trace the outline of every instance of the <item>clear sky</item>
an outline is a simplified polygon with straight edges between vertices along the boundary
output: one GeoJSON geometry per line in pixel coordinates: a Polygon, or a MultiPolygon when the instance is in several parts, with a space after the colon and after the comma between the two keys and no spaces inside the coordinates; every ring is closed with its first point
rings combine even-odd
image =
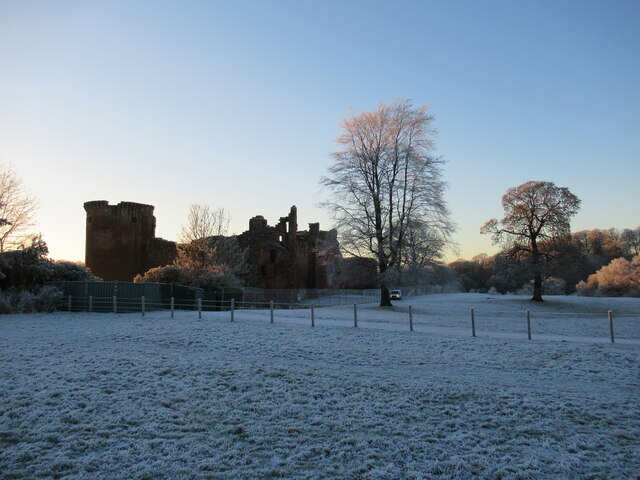
{"type": "Polygon", "coordinates": [[[232,231],[246,231],[249,218],[260,213],[273,224],[295,204],[298,208],[300,228],[319,220],[323,229],[331,226],[330,216],[316,205],[324,197],[317,180],[327,171],[342,117],[403,97],[430,106],[438,130],[437,151],[447,162],[443,177],[449,182],[448,202],[458,229],[455,239],[464,258],[497,251],[479,230],[487,219],[501,216],[500,198],[507,189],[529,180],[547,180],[568,188],[584,201],[572,229],[638,227],[640,152],[640,1],[275,1],[4,1],[0,2],[0,162],[11,164],[40,202],[37,231],[41,231],[54,259],[84,260],[84,204],[87,200],[131,201],[156,205],[157,235],[174,241],[192,202],[224,207],[232,214],[232,231]]]}

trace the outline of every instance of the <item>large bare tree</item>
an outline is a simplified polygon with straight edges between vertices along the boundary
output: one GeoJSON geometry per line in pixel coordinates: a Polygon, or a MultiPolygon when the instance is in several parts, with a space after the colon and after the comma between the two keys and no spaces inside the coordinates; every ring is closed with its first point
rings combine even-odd
{"type": "Polygon", "coordinates": [[[363,112],[342,120],[343,133],[336,140],[341,149],[333,154],[333,163],[329,170],[329,175],[321,179],[321,184],[329,189],[331,199],[321,204],[333,214],[340,236],[341,246],[348,255],[376,260],[380,276],[381,306],[391,305],[386,274],[391,268],[400,267],[412,259],[426,254],[438,256],[453,229],[443,195],[445,184],[441,177],[442,159],[432,156],[434,131],[431,125],[433,120],[426,106],[414,107],[410,100],[399,99],[390,104],[382,102],[376,110],[363,112]],[[435,248],[424,248],[428,244],[435,248]]]}
{"type": "Polygon", "coordinates": [[[35,196],[26,191],[21,180],[9,165],[0,165],[0,252],[21,248],[31,237],[29,228],[35,225],[35,217],[38,206],[35,196]]]}
{"type": "Polygon", "coordinates": [[[531,263],[534,284],[533,301],[542,301],[542,279],[545,260],[554,252],[553,243],[570,235],[570,220],[578,211],[581,201],[565,187],[557,187],[553,182],[541,181],[530,181],[510,189],[502,196],[502,204],[505,214],[501,220],[491,219],[481,228],[481,233],[492,235],[494,243],[502,246],[506,253],[513,257],[524,258],[531,263]]]}
{"type": "Polygon", "coordinates": [[[191,204],[187,218],[187,223],[181,227],[181,231],[179,235],[179,240],[184,243],[189,243],[204,238],[215,236],[227,235],[229,225],[231,218],[224,208],[220,208],[213,210],[206,204],[191,204]]]}

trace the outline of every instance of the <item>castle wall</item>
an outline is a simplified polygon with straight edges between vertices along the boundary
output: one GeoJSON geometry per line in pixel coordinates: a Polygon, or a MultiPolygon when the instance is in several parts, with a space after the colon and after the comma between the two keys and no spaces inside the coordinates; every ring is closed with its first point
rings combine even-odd
{"type": "Polygon", "coordinates": [[[169,265],[174,261],[177,255],[177,246],[176,242],[171,241],[160,238],[154,238],[150,240],[150,245],[146,259],[146,262],[143,273],[154,267],[169,265]]]}

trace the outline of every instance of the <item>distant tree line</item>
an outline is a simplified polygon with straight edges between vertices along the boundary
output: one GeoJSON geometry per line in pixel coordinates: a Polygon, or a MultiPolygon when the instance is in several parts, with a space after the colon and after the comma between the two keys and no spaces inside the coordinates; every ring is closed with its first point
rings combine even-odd
{"type": "MultiPolygon", "coordinates": [[[[548,294],[574,294],[608,296],[639,296],[640,287],[638,283],[640,274],[640,227],[633,229],[586,230],[572,233],[551,243],[541,242],[541,250],[554,255],[554,260],[547,265],[542,281],[543,291],[548,294]]],[[[457,274],[463,291],[485,292],[492,290],[501,293],[531,293],[533,288],[532,281],[531,264],[513,257],[507,250],[491,256],[481,254],[469,260],[457,260],[446,265],[457,274]]]]}

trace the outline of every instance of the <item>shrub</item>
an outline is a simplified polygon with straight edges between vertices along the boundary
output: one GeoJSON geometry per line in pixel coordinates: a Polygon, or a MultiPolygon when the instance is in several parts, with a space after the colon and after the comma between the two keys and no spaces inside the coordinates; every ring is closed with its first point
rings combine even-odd
{"type": "Polygon", "coordinates": [[[48,251],[46,244],[39,235],[33,238],[30,246],[17,250],[0,253],[0,313],[19,313],[50,312],[54,311],[62,298],[62,292],[55,287],[42,285],[46,282],[66,280],[97,280],[84,265],[66,261],[56,262],[46,258],[48,251]]]}
{"type": "Polygon", "coordinates": [[[201,288],[207,291],[212,291],[220,288],[241,287],[249,271],[245,260],[246,252],[241,249],[235,237],[209,237],[195,240],[188,244],[179,245],[176,260],[170,265],[153,268],[141,275],[137,275],[134,279],[135,283],[152,282],[181,284],[201,288]]]}
{"type": "Polygon", "coordinates": [[[11,289],[0,292],[0,313],[5,314],[20,313],[54,312],[62,300],[62,292],[57,288],[50,286],[42,286],[31,289],[11,289]]]}
{"type": "Polygon", "coordinates": [[[154,283],[167,283],[182,284],[189,285],[192,279],[185,270],[183,270],[172,265],[155,267],[140,275],[137,275],[134,279],[135,283],[153,282],[154,283]]]}
{"type": "Polygon", "coordinates": [[[578,294],[585,296],[617,296],[640,297],[640,255],[636,255],[630,262],[622,257],[613,260],[607,265],[588,277],[587,281],[580,282],[576,287],[578,294]]]}
{"type": "Polygon", "coordinates": [[[134,282],[139,283],[149,282],[181,284],[204,289],[204,290],[211,291],[221,288],[235,288],[240,287],[244,284],[235,274],[233,269],[223,265],[213,265],[206,270],[184,269],[171,265],[151,269],[142,275],[138,275],[134,278],[134,282]]]}
{"type": "Polygon", "coordinates": [[[90,270],[82,264],[65,260],[55,261],[46,260],[48,263],[49,261],[51,276],[46,280],[50,282],[55,281],[97,281],[101,279],[92,274],[90,270]]]}
{"type": "MultiPolygon", "coordinates": [[[[566,281],[561,278],[551,277],[544,280],[542,288],[544,294],[549,295],[564,295],[566,288],[566,281]]],[[[531,295],[533,292],[533,286],[530,281],[522,286],[519,290],[514,293],[521,295],[531,295]]]]}
{"type": "Polygon", "coordinates": [[[0,288],[6,289],[17,288],[29,288],[49,282],[67,280],[97,280],[85,266],[72,262],[64,261],[56,262],[46,258],[48,251],[46,244],[40,237],[35,237],[32,241],[31,245],[20,250],[11,251],[0,253],[0,288]]]}

